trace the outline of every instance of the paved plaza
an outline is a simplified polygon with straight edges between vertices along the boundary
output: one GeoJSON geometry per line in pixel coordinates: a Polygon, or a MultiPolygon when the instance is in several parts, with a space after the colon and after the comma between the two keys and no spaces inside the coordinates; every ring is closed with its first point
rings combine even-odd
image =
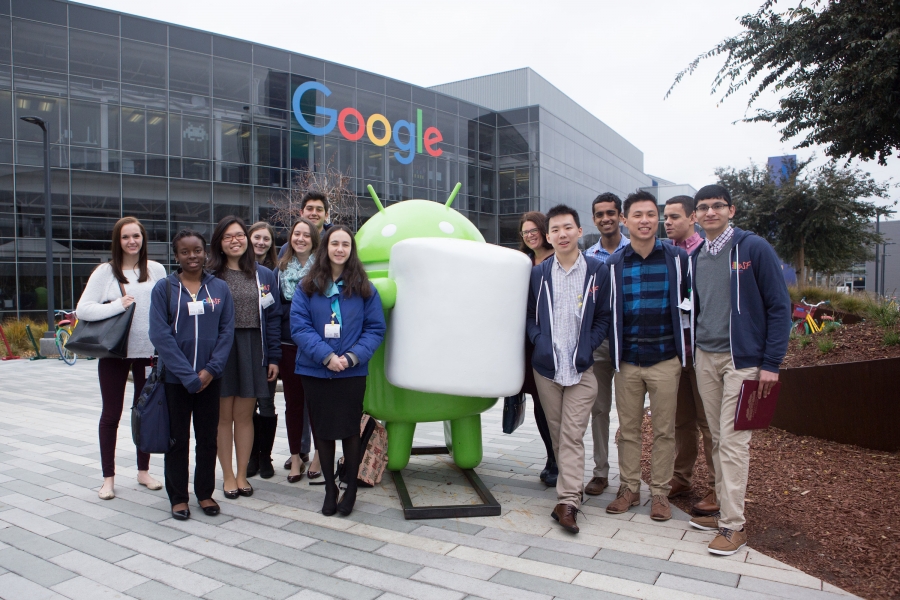
{"type": "MultiPolygon", "coordinates": [[[[649,492],[644,485],[642,506],[624,515],[607,515],[604,510],[619,485],[614,463],[609,492],[586,501],[578,521],[582,533],[570,535],[549,519],[556,495],[538,480],[545,454],[531,414],[513,436],[501,434],[501,404],[483,416],[485,458],[477,473],[503,506],[500,517],[405,521],[389,472],[380,486],[362,490],[352,516],[322,516],[323,487],[287,483],[281,465],[289,454],[282,422],[275,444],[276,477],[250,479],[256,491],[251,498],[224,500],[219,479],[215,495],[223,514],[205,517],[191,497],[192,518],[185,522],[172,520],[165,491],[152,492],[138,485],[127,408],[119,428],[115,500],[98,500],[101,476],[97,429],[101,406],[95,361],[80,360],[71,368],[57,360],[0,362],[0,598],[13,600],[138,598],[143,600],[252,599],[447,600],[483,598],[505,600],[640,598],[671,600],[694,598],[839,600],[850,597],[837,588],[749,548],[727,558],[711,556],[705,548],[713,535],[690,528],[687,515],[673,507],[674,519],[660,524],[649,519],[649,492]]],[[[457,504],[477,501],[449,456],[415,456],[403,476],[416,505],[457,504]]],[[[419,426],[416,445],[443,444],[442,423],[419,426]]],[[[163,456],[153,455],[150,472],[163,480],[163,456]]],[[[283,396],[277,394],[278,413],[283,414],[283,396]]],[[[584,475],[588,481],[593,464],[589,459],[584,475]]],[[[614,409],[611,437],[617,426],[614,409]]]]}

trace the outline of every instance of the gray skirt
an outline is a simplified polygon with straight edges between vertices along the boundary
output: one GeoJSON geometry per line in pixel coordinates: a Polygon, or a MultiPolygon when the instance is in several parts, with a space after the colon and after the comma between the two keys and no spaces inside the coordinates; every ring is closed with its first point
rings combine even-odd
{"type": "Polygon", "coordinates": [[[264,360],[262,348],[261,333],[258,328],[241,328],[235,330],[234,340],[222,379],[220,397],[236,396],[246,398],[269,398],[269,385],[267,381],[267,366],[262,365],[264,360]]]}

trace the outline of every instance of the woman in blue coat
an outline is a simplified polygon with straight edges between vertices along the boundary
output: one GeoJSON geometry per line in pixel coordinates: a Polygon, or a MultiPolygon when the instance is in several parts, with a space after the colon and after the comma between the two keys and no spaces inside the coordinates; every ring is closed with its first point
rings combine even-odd
{"type": "Polygon", "coordinates": [[[326,492],[322,513],[329,516],[337,511],[349,516],[355,504],[360,456],[360,427],[369,361],[383,340],[386,328],[380,297],[368,278],[357,255],[355,240],[347,226],[337,225],[327,230],[316,254],[314,263],[307,276],[302,279],[291,305],[291,336],[298,348],[295,370],[301,377],[316,444],[326,482],[326,492]],[[347,489],[338,502],[338,490],[334,476],[335,442],[341,440],[347,474],[351,474],[347,489]]]}
{"type": "MultiPolygon", "coordinates": [[[[231,292],[234,303],[234,340],[222,379],[218,442],[218,455],[223,474],[223,492],[227,499],[253,495],[253,488],[247,480],[247,468],[254,440],[253,415],[258,399],[270,399],[269,383],[277,378],[281,352],[281,305],[275,277],[272,271],[256,262],[250,245],[246,226],[238,217],[231,215],[223,218],[214,230],[210,246],[209,270],[218,278],[226,283],[231,292]],[[236,453],[237,473],[232,468],[232,447],[236,453]]],[[[272,418],[264,432],[274,438],[274,402],[260,401],[260,407],[268,406],[272,412],[261,416],[272,418]]]]}

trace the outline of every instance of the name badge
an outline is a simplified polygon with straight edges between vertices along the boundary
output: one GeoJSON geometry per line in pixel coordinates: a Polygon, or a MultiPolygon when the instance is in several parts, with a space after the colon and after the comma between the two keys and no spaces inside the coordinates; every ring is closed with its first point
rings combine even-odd
{"type": "Polygon", "coordinates": [[[266,294],[261,297],[260,303],[261,301],[261,308],[265,309],[273,305],[275,301],[272,294],[266,294]]]}
{"type": "Polygon", "coordinates": [[[683,314],[681,316],[681,322],[683,329],[689,329],[691,325],[691,321],[690,316],[691,315],[683,314]]]}
{"type": "Polygon", "coordinates": [[[678,306],[681,310],[686,311],[691,311],[693,307],[692,302],[690,298],[684,298],[680,304],[678,306]]]}
{"type": "Polygon", "coordinates": [[[326,324],[324,328],[325,339],[338,339],[341,337],[340,333],[340,324],[331,323],[333,324],[326,324]]]}
{"type": "Polygon", "coordinates": [[[204,301],[193,301],[187,303],[189,314],[191,316],[203,315],[205,312],[204,301]]]}

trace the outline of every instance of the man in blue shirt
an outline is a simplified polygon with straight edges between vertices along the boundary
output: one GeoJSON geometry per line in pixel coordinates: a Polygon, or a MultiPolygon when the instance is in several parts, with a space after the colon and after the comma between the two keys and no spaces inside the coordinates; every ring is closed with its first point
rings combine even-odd
{"type": "MultiPolygon", "coordinates": [[[[607,488],[609,473],[608,448],[614,369],[610,361],[609,341],[605,340],[594,352],[593,372],[597,380],[598,389],[597,396],[591,411],[591,427],[592,433],[594,466],[591,480],[585,487],[585,493],[589,495],[599,495],[607,488]]],[[[607,192],[597,196],[592,203],[592,214],[594,223],[601,235],[600,240],[585,251],[585,256],[595,258],[605,264],[612,254],[628,246],[630,240],[621,233],[620,226],[622,219],[622,201],[617,195],[607,192]]]]}
{"type": "Polygon", "coordinates": [[[651,415],[654,436],[651,463],[651,519],[665,521],[672,517],[667,496],[673,474],[675,447],[674,429],[678,381],[685,362],[681,312],[689,308],[688,256],[684,250],[656,239],[659,220],[659,212],[655,197],[647,192],[635,192],[624,201],[624,219],[630,234],[630,245],[609,258],[613,313],[610,343],[612,360],[617,372],[615,376],[616,404],[620,427],[619,450],[620,486],[616,499],[606,507],[609,514],[621,514],[640,504],[641,466],[641,429],[645,396],[649,391],[651,415]]]}

